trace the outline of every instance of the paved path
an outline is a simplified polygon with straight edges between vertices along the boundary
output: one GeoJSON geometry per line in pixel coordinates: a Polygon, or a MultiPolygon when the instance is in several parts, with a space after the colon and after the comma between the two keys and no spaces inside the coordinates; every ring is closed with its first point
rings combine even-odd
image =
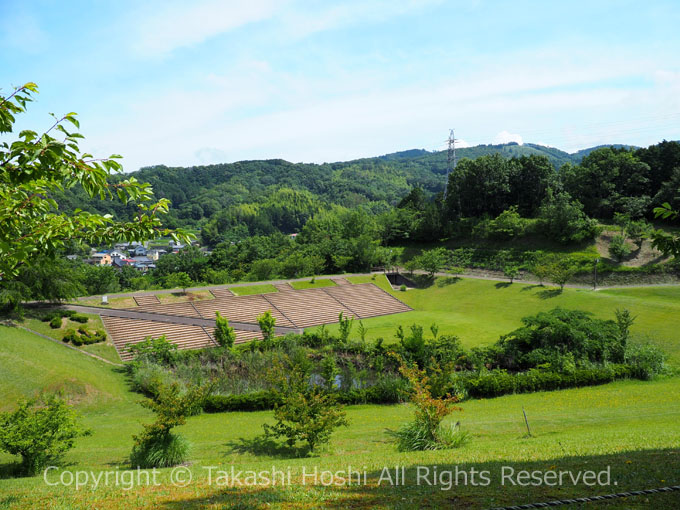
{"type": "MultiPolygon", "coordinates": [[[[680,283],[652,283],[650,284],[612,285],[608,286],[599,286],[594,289],[592,284],[564,284],[565,288],[583,289],[595,290],[595,291],[611,289],[641,288],[652,287],[658,287],[679,286],[680,283]]],[[[510,279],[499,275],[459,274],[455,274],[443,272],[437,272],[434,276],[451,277],[455,277],[484,280],[510,283],[510,279]]],[[[515,277],[514,282],[523,284],[536,285],[541,285],[557,287],[558,286],[546,280],[542,283],[535,280],[527,280],[515,277]]],[[[409,272],[400,269],[402,275],[408,277],[409,272]]],[[[415,274],[428,274],[423,271],[414,271],[415,274]]]]}
{"type": "MultiPolygon", "coordinates": [[[[136,319],[178,324],[215,328],[215,320],[183,316],[137,311],[90,306],[64,304],[63,307],[77,312],[124,318],[136,319]]],[[[260,331],[259,325],[252,323],[236,322],[230,320],[228,324],[236,330],[255,331],[260,331]]],[[[302,334],[302,329],[282,326],[276,326],[275,331],[277,335],[284,335],[290,333],[302,334]]]]}
{"type": "MultiPolygon", "coordinates": [[[[196,287],[189,287],[185,289],[165,289],[129,292],[110,294],[106,294],[109,298],[128,297],[136,297],[163,294],[169,294],[176,293],[183,290],[194,292],[195,291],[209,291],[223,289],[228,289],[237,287],[254,286],[269,284],[274,286],[279,285],[289,284],[293,282],[304,281],[308,281],[313,277],[303,277],[305,278],[287,279],[252,282],[244,282],[229,284],[212,285],[196,287]]],[[[331,279],[341,277],[343,278],[357,276],[364,276],[374,274],[383,274],[383,271],[372,273],[357,273],[337,275],[325,275],[315,279],[331,279]]],[[[83,296],[76,299],[82,300],[100,297],[102,295],[95,295],[93,296],[83,296]]]]}

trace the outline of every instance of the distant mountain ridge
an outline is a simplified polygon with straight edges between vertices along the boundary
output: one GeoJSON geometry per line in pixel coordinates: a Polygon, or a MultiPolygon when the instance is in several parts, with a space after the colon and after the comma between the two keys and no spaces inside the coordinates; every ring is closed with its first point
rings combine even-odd
{"type": "MultiPolygon", "coordinates": [[[[276,208],[285,201],[303,204],[310,211],[320,210],[334,204],[350,208],[361,206],[376,212],[383,211],[399,202],[415,186],[421,187],[430,196],[444,191],[447,172],[447,152],[410,149],[380,156],[337,162],[321,163],[292,163],[281,159],[255,160],[185,167],[153,166],[113,178],[120,179],[132,177],[151,184],[156,197],[169,199],[172,204],[169,226],[188,225],[196,227],[223,210],[229,210],[234,218],[249,217],[262,208],[272,209],[273,217],[281,214],[276,208]]],[[[534,155],[547,157],[558,171],[565,163],[576,164],[598,147],[589,148],[571,154],[558,149],[537,144],[509,144],[483,145],[457,149],[457,159],[474,158],[497,153],[508,158],[534,155]]],[[[119,218],[132,219],[136,212],[136,207],[115,202],[89,199],[83,190],[77,187],[55,193],[62,210],[83,209],[111,214],[119,218]]]]}
{"type": "MultiPolygon", "coordinates": [[[[595,150],[605,147],[636,149],[636,146],[618,144],[600,145],[584,149],[571,153],[552,147],[530,143],[520,145],[515,142],[504,144],[490,144],[456,149],[456,156],[458,160],[465,158],[475,159],[480,156],[498,153],[507,158],[535,155],[547,157],[558,170],[564,163],[579,164],[583,158],[595,150]]],[[[446,161],[447,151],[435,151],[431,152],[423,149],[412,149],[379,156],[377,159],[388,161],[420,160],[427,159],[446,161]]]]}

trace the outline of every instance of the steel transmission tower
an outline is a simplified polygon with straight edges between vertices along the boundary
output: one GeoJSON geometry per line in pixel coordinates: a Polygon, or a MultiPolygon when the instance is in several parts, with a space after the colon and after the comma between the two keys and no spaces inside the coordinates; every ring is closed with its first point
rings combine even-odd
{"type": "Polygon", "coordinates": [[[448,140],[447,163],[447,172],[446,177],[444,197],[446,198],[448,191],[449,174],[455,169],[456,165],[456,161],[455,144],[456,140],[454,136],[454,130],[450,128],[450,132],[448,140]]]}

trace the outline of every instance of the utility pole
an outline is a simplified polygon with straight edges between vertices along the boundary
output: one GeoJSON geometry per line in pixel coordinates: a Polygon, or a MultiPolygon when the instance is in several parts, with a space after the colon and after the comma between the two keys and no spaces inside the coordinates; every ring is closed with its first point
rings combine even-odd
{"type": "Polygon", "coordinates": [[[447,163],[447,172],[446,177],[444,197],[446,198],[448,190],[449,175],[456,165],[455,144],[454,130],[450,128],[450,132],[448,140],[447,163]]]}

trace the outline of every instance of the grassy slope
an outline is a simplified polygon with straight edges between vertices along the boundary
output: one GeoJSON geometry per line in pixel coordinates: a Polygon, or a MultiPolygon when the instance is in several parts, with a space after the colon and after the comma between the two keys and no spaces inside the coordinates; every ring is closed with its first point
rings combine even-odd
{"type": "MultiPolygon", "coordinates": [[[[600,387],[502,397],[497,399],[465,402],[463,412],[452,417],[474,436],[470,444],[459,450],[439,452],[397,453],[384,429],[396,427],[410,418],[409,406],[355,406],[347,409],[351,426],[336,433],[328,449],[311,459],[296,459],[277,451],[254,452],[248,441],[260,433],[262,422],[271,421],[271,412],[204,415],[192,418],[181,430],[193,444],[192,463],[197,483],[185,489],[164,487],[147,490],[75,491],[47,488],[40,478],[0,481],[0,506],[26,508],[51,505],[68,508],[201,508],[213,503],[217,507],[239,503],[244,508],[278,507],[278,502],[293,501],[296,508],[363,506],[367,508],[436,508],[457,502],[474,508],[665,485],[680,481],[680,465],[677,439],[680,435],[680,378],[666,378],[650,382],[624,381],[600,387]],[[311,487],[243,489],[222,489],[206,486],[204,465],[233,466],[237,469],[292,469],[294,480],[301,468],[344,469],[348,463],[374,474],[384,466],[447,465],[468,463],[495,473],[501,460],[517,468],[556,469],[611,468],[618,487],[592,488],[544,488],[498,487],[498,475],[490,487],[461,487],[446,491],[424,486],[393,489],[375,486],[339,489],[311,487]],[[526,409],[535,437],[526,439],[521,409],[526,409]]],[[[132,444],[131,437],[151,415],[135,403],[140,397],[129,392],[124,377],[106,365],[19,330],[0,327],[0,407],[8,407],[19,396],[30,395],[41,388],[67,388],[74,394],[87,425],[94,429],[94,435],[80,440],[65,459],[81,469],[109,469],[122,463],[132,444]]],[[[391,318],[390,335],[398,321],[408,324],[426,317],[436,319],[442,330],[458,333],[468,345],[495,340],[497,334],[517,325],[522,314],[558,305],[591,309],[604,316],[617,306],[626,306],[639,316],[637,328],[656,326],[656,338],[678,357],[678,347],[671,342],[680,322],[678,290],[669,288],[617,290],[603,292],[567,291],[560,296],[543,299],[536,294],[543,290],[517,284],[497,289],[492,282],[461,280],[448,286],[394,293],[417,310],[391,318]],[[465,328],[455,322],[465,320],[465,328]]],[[[606,506],[610,508],[645,508],[650,502],[634,498],[606,506]]],[[[678,508],[677,494],[652,499],[658,508],[678,508]]],[[[386,289],[390,288],[382,275],[373,282],[386,289]]],[[[12,458],[0,454],[0,467],[12,458]]],[[[377,318],[364,322],[375,330],[377,318]]],[[[359,277],[353,282],[372,281],[370,277],[359,277]]]]}
{"type": "MultiPolygon", "coordinates": [[[[23,323],[24,326],[32,330],[58,340],[62,339],[67,330],[71,329],[76,330],[84,324],[65,318],[62,319],[62,327],[55,329],[51,328],[48,322],[41,322],[39,313],[31,315],[27,315],[23,323]]],[[[106,342],[88,345],[79,346],[78,348],[82,350],[99,356],[115,363],[121,363],[120,358],[111,340],[108,336],[106,342]]],[[[80,314],[87,316],[89,320],[85,325],[89,330],[105,330],[103,323],[100,316],[95,314],[80,314]]]]}
{"type": "MultiPolygon", "coordinates": [[[[73,460],[81,464],[102,466],[106,462],[122,459],[131,446],[130,434],[139,431],[139,422],[151,415],[136,403],[141,397],[131,392],[124,375],[118,369],[20,329],[0,326],[0,410],[9,410],[19,398],[34,396],[42,391],[63,391],[65,396],[73,401],[83,414],[86,424],[95,429],[96,433],[78,441],[79,447],[83,449],[80,455],[76,454],[73,460]]],[[[7,455],[0,453],[0,466],[12,458],[7,455]]]]}
{"type": "MultiPolygon", "coordinates": [[[[397,325],[423,324],[426,329],[435,322],[439,325],[440,333],[457,334],[467,347],[494,342],[501,335],[521,326],[521,317],[557,307],[588,310],[598,317],[613,318],[616,308],[627,308],[637,317],[632,333],[647,336],[665,350],[676,365],[680,360],[680,344],[677,340],[677,333],[680,329],[680,287],[658,287],[596,291],[577,289],[566,289],[560,294],[551,288],[515,283],[511,285],[490,281],[470,279],[441,278],[429,289],[414,289],[404,292],[392,290],[384,276],[380,275],[372,281],[412,307],[414,311],[402,314],[365,319],[364,324],[368,329],[367,338],[384,337],[387,342],[394,341],[394,333],[397,325]]],[[[349,278],[354,284],[371,281],[370,277],[349,278]]]]}

